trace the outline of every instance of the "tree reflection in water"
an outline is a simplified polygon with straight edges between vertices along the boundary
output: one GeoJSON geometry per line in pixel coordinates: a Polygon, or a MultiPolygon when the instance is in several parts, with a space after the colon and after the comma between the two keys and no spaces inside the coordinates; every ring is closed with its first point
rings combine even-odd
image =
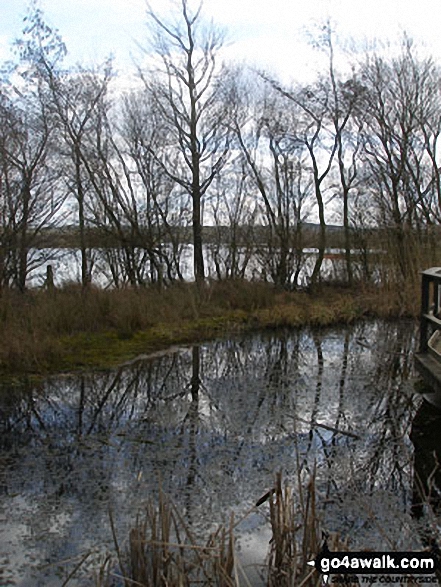
{"type": "MultiPolygon", "coordinates": [[[[419,546],[410,511],[412,497],[413,449],[409,436],[417,404],[410,381],[415,334],[414,324],[403,321],[399,323],[362,323],[343,329],[279,331],[216,341],[137,362],[108,373],[94,373],[51,378],[38,388],[28,385],[0,395],[1,458],[0,463],[0,506],[4,523],[1,532],[5,560],[2,584],[13,578],[19,583],[50,586],[60,560],[60,572],[68,573],[79,558],[90,551],[91,566],[101,551],[112,548],[108,511],[110,506],[116,517],[119,537],[124,537],[137,512],[157,491],[159,482],[180,507],[193,532],[204,534],[216,523],[227,520],[232,509],[240,516],[271,486],[276,472],[281,470],[288,479],[300,476],[305,482],[316,465],[318,500],[327,529],[342,532],[355,548],[411,548],[419,546]]],[[[253,514],[240,529],[242,549],[252,543],[256,547],[256,536],[266,522],[260,514],[253,514]]]]}
{"type": "Polygon", "coordinates": [[[439,550],[440,546],[439,530],[436,523],[441,513],[441,409],[424,400],[421,404],[414,418],[410,437],[414,446],[414,478],[412,500],[412,512],[416,519],[423,522],[420,528],[423,542],[428,546],[434,547],[439,550]]]}

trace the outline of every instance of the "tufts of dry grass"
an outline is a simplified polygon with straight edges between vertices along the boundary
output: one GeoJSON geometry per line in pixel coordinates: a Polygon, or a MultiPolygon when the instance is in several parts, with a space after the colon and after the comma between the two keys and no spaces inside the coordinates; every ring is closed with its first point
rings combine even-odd
{"type": "MultiPolygon", "coordinates": [[[[138,519],[130,533],[127,547],[124,553],[119,545],[113,523],[112,527],[121,575],[126,587],[135,585],[145,587],[189,587],[193,585],[224,587],[235,587],[239,585],[238,572],[233,533],[234,520],[232,517],[229,528],[220,527],[202,544],[198,542],[175,505],[161,490],[158,505],[149,502],[142,518],[138,519]]],[[[111,573],[107,573],[110,580],[111,573]]]]}
{"type": "MultiPolygon", "coordinates": [[[[277,475],[274,489],[270,502],[270,520],[272,531],[272,537],[268,559],[267,587],[315,587],[321,584],[321,579],[314,567],[307,565],[308,561],[314,560],[321,550],[323,539],[323,533],[320,521],[320,513],[316,508],[315,471],[305,489],[301,487],[300,479],[294,488],[288,484],[283,485],[281,473],[277,475]]],[[[328,547],[333,551],[343,550],[347,549],[347,544],[341,541],[337,533],[328,537],[328,547]]]]}
{"type": "Polygon", "coordinates": [[[280,291],[270,284],[231,280],[208,283],[202,289],[191,283],[181,283],[163,290],[141,289],[102,290],[92,287],[87,292],[74,285],[52,291],[30,291],[23,294],[12,291],[0,291],[0,374],[43,373],[90,367],[109,367],[133,358],[137,355],[159,350],[173,344],[189,343],[234,331],[247,329],[285,327],[298,327],[303,325],[324,326],[341,323],[348,323],[365,316],[390,317],[406,315],[417,316],[419,309],[419,290],[410,285],[408,291],[401,287],[399,296],[390,283],[380,287],[369,287],[359,284],[352,289],[326,286],[315,293],[280,291]]]}
{"type": "MultiPolygon", "coordinates": [[[[198,585],[206,587],[250,587],[250,583],[236,554],[234,529],[237,525],[232,516],[228,528],[221,526],[202,543],[196,539],[177,507],[163,492],[159,491],[158,504],[150,502],[130,532],[126,547],[122,548],[118,542],[112,518],[111,522],[118,563],[110,566],[108,558],[96,575],[95,583],[97,587],[109,587],[115,577],[124,581],[125,587],[192,587],[198,585]]],[[[321,578],[315,569],[306,564],[317,556],[322,546],[322,529],[316,503],[315,472],[306,487],[302,487],[299,478],[294,486],[283,483],[281,474],[277,475],[274,487],[249,510],[245,517],[267,501],[269,502],[269,521],[272,531],[265,571],[267,587],[315,587],[321,584],[321,578]]],[[[347,544],[341,541],[337,534],[328,537],[328,546],[332,551],[347,550],[347,544]]]]}

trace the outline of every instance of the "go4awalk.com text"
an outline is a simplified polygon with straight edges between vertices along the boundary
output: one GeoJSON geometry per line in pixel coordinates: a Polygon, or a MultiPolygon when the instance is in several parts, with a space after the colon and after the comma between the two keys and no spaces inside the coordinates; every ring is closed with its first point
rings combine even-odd
{"type": "Polygon", "coordinates": [[[324,583],[353,585],[358,584],[370,585],[374,584],[383,585],[414,585],[437,584],[436,570],[440,567],[437,556],[430,552],[368,552],[364,551],[354,552],[332,552],[327,549],[326,544],[315,560],[310,562],[323,576],[324,583]]]}

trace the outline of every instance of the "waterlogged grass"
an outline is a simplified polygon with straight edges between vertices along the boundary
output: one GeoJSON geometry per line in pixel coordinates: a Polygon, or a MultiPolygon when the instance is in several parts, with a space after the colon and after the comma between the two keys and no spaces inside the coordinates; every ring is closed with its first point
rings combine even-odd
{"type": "Polygon", "coordinates": [[[21,373],[38,374],[87,368],[107,368],[130,360],[139,355],[148,354],[175,345],[193,343],[233,332],[257,329],[311,325],[316,327],[348,323],[366,316],[389,318],[405,315],[416,316],[419,305],[418,293],[409,296],[410,303],[403,303],[402,297],[384,289],[369,289],[358,286],[351,289],[325,287],[315,293],[279,291],[269,284],[225,281],[211,284],[200,290],[193,284],[182,284],[161,291],[150,289],[105,291],[93,288],[85,292],[76,287],[69,287],[52,292],[36,291],[19,294],[15,292],[1,292],[0,301],[0,376],[8,377],[21,373]]]}
{"type": "Polygon", "coordinates": [[[133,333],[113,331],[107,331],[96,333],[81,333],[60,339],[60,344],[62,351],[60,359],[55,367],[62,370],[71,370],[84,367],[107,368],[131,360],[137,356],[151,353],[178,344],[184,344],[211,337],[227,331],[230,323],[227,316],[218,318],[202,319],[191,321],[186,320],[179,324],[161,323],[150,328],[133,333]]]}

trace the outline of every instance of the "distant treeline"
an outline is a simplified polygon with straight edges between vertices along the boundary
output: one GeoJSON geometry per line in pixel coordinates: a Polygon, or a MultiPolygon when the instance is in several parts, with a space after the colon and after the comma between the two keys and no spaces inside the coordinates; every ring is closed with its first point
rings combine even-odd
{"type": "MultiPolygon", "coordinates": [[[[267,243],[270,237],[270,231],[269,227],[254,225],[256,226],[239,226],[235,228],[235,235],[232,228],[228,226],[205,226],[201,227],[203,242],[207,245],[224,245],[228,246],[235,236],[238,247],[246,247],[251,243],[258,247],[267,243]]],[[[68,248],[79,249],[81,245],[81,232],[79,226],[69,225],[67,226],[41,229],[35,237],[35,248],[68,248]]],[[[102,228],[88,227],[84,229],[83,237],[88,247],[95,248],[118,247],[121,240],[102,228]]],[[[340,248],[344,247],[344,230],[342,226],[327,225],[327,248],[340,248]]],[[[303,227],[304,235],[304,248],[317,248],[320,225],[311,223],[304,223],[303,227]]],[[[192,244],[193,238],[191,227],[183,227],[175,226],[171,228],[172,240],[184,244],[192,244]]],[[[150,234],[147,230],[144,235],[140,233],[135,241],[136,246],[143,247],[150,234]]],[[[369,233],[372,246],[376,240],[380,229],[371,229],[369,233]]],[[[130,236],[130,227],[122,227],[123,232],[130,236]]],[[[159,236],[162,231],[157,231],[159,236]]]]}

